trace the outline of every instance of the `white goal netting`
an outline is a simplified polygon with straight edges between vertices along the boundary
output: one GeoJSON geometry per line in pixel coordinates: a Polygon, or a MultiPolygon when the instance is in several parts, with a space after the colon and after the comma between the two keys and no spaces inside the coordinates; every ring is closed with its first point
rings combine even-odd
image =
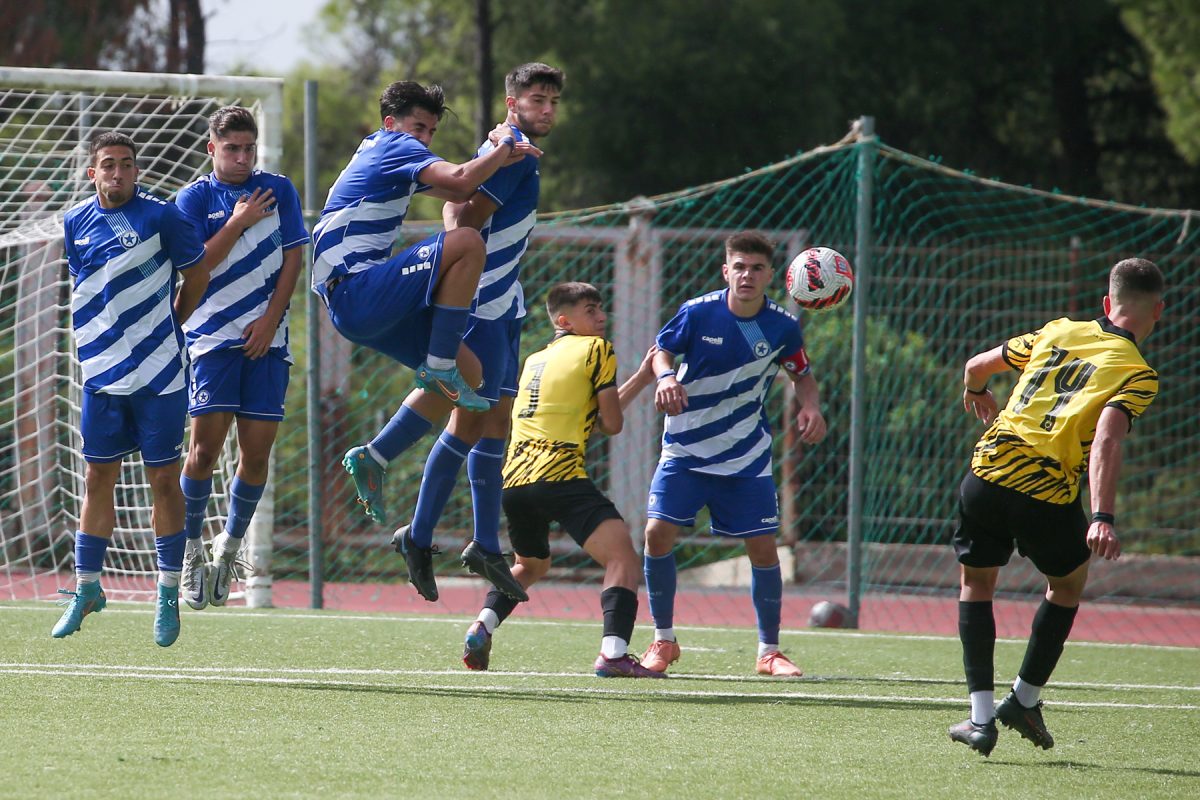
{"type": "MultiPolygon", "coordinates": [[[[69,278],[62,245],[63,212],[95,192],[86,175],[88,141],[97,131],[116,130],[130,135],[138,145],[139,185],[166,198],[211,168],[205,149],[208,116],[223,105],[240,104],[255,112],[260,129],[260,167],[276,170],[282,141],[282,80],[83,71],[0,68],[0,599],[47,597],[69,582],[73,563],[73,540],[84,490],[84,468],[79,431],[81,388],[71,332],[69,278]]],[[[156,563],[150,520],[150,497],[139,458],[126,458],[117,490],[117,526],[106,562],[105,590],[120,596],[139,596],[152,590],[156,563]]],[[[224,482],[232,477],[232,441],[214,477],[214,501],[209,508],[213,527],[224,517],[224,482]]]]}

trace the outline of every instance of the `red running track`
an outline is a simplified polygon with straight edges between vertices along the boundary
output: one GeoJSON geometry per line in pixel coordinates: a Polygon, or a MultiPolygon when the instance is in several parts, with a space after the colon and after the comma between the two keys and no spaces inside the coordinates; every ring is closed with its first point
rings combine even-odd
{"type": "MultiPolygon", "coordinates": [[[[1200,608],[1084,602],[1070,636],[1077,641],[1200,647],[1200,608]]],[[[324,608],[344,611],[475,616],[486,594],[485,582],[468,578],[447,578],[439,581],[440,599],[436,604],[424,601],[409,584],[327,584],[324,593],[324,608]]],[[[957,636],[957,598],[868,593],[862,601],[859,630],[957,636]]],[[[677,626],[755,626],[755,620],[748,590],[700,590],[681,588],[676,598],[675,619],[677,626]]],[[[599,587],[547,582],[531,588],[531,599],[519,611],[523,617],[600,621],[599,587]]],[[[1003,638],[1025,639],[1041,597],[1016,600],[998,599],[995,604],[997,635],[1003,638]]],[[[44,574],[14,583],[5,594],[17,599],[53,599],[59,587],[72,585],[65,575],[44,574]]],[[[844,598],[785,591],[783,619],[784,629],[806,627],[811,606],[825,598],[844,603],[844,598]]],[[[273,586],[273,604],[281,608],[308,608],[311,600],[308,582],[276,581],[273,586]]],[[[152,587],[148,580],[122,579],[120,585],[129,590],[106,589],[111,599],[146,598],[152,587]]],[[[640,596],[639,624],[651,623],[644,592],[640,596]]]]}

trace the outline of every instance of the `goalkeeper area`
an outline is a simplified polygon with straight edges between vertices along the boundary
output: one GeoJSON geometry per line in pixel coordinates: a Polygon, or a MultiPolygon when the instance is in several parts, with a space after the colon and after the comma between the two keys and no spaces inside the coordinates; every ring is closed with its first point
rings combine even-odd
{"type": "MultiPolygon", "coordinates": [[[[801,317],[830,432],[823,444],[806,448],[793,435],[796,398],[782,377],[768,398],[781,517],[779,544],[785,579],[784,626],[801,627],[813,603],[826,598],[854,608],[861,631],[941,635],[955,632],[958,572],[951,548],[957,487],[982,427],[961,410],[961,366],[969,356],[1058,317],[1097,318],[1108,270],[1119,259],[1137,254],[1159,263],[1167,277],[1166,311],[1143,353],[1162,378],[1161,393],[1126,442],[1117,511],[1124,554],[1118,562],[1096,562],[1067,656],[1078,641],[1200,647],[1200,537],[1194,512],[1200,489],[1200,437],[1191,402],[1200,391],[1200,345],[1193,311],[1200,306],[1200,229],[1191,210],[1147,208],[1015,186],[900,151],[869,132],[854,130],[846,139],[719,182],[604,207],[542,215],[521,266],[529,315],[522,338],[523,357],[545,345],[552,331],[540,308],[548,287],[563,280],[588,280],[606,296],[622,381],[682,301],[720,286],[721,240],[740,228],[761,228],[779,244],[773,298],[784,299],[782,267],[807,245],[828,245],[850,258],[858,279],[852,303],[801,317]]],[[[94,191],[85,179],[86,141],[96,129],[119,128],[139,142],[142,186],[168,197],[208,170],[206,116],[224,104],[245,104],[259,119],[261,168],[277,171],[282,147],[282,83],[272,79],[160,76],[0,68],[0,601],[48,600],[73,581],[73,541],[84,485],[78,421],[81,391],[70,329],[70,289],[61,244],[61,214],[94,191]]],[[[268,486],[247,537],[252,573],[235,585],[235,604],[429,615],[430,631],[477,610],[483,587],[449,558],[435,560],[443,602],[427,605],[407,585],[403,559],[387,545],[392,532],[364,517],[340,461],[347,449],[370,440],[413,386],[412,373],[339,337],[309,291],[296,291],[291,308],[292,377],[268,486]]],[[[680,544],[678,622],[737,628],[753,640],[747,566],[739,547],[710,535],[704,516],[680,544]]],[[[620,437],[592,437],[588,472],[622,512],[640,546],[647,490],[656,460],[661,423],[648,400],[631,405],[620,437]]],[[[103,581],[113,600],[149,600],[156,570],[147,489],[139,460],[130,458],[118,486],[118,522],[103,581]]],[[[601,573],[565,535],[554,534],[551,573],[519,615],[562,620],[564,626],[537,628],[563,635],[598,617],[601,573]]],[[[1002,636],[1023,638],[1045,581],[1023,559],[1015,558],[1001,578],[997,620],[1002,636]]],[[[390,465],[385,486],[387,506],[402,525],[414,504],[431,437],[390,465]]],[[[458,553],[472,534],[470,495],[464,478],[446,510],[434,540],[445,553],[458,553]]],[[[218,640],[222,619],[248,626],[291,617],[186,613],[180,647],[218,640]]],[[[236,448],[231,438],[216,473],[205,538],[222,529],[236,448]]],[[[98,641],[121,612],[88,619],[88,641],[98,641]]],[[[418,221],[404,227],[403,246],[434,230],[418,221]]],[[[991,383],[1002,404],[1014,382],[1004,374],[991,383]]],[[[520,677],[512,685],[537,686],[542,679],[520,677]]],[[[404,643],[427,653],[418,635],[404,643]]],[[[350,153],[319,153],[341,163],[350,153]]]]}
{"type": "MultiPolygon", "coordinates": [[[[1045,695],[1045,719],[1057,742],[1044,752],[1005,728],[988,760],[949,740],[946,729],[966,716],[958,638],[837,631],[784,630],[781,645],[805,670],[806,678],[785,680],[756,677],[753,630],[721,627],[677,627],[683,651],[668,680],[600,679],[590,673],[600,634],[600,622],[511,618],[495,634],[491,672],[467,672],[458,660],[468,617],[235,609],[184,615],[181,639],[167,651],[150,643],[152,611],[141,603],[116,603],[86,619],[82,632],[59,642],[46,635],[58,612],[47,604],[0,602],[0,727],[13,732],[0,755],[0,797],[149,797],[169,787],[174,796],[319,797],[600,797],[623,792],[649,798],[819,797],[832,799],[997,797],[1176,798],[1192,796],[1200,776],[1189,743],[1200,706],[1200,657],[1195,649],[1071,642],[1045,695]]],[[[1019,668],[1024,638],[996,643],[997,679],[1004,682],[1019,668]]],[[[640,630],[633,647],[645,648],[650,632],[640,630]]]]}

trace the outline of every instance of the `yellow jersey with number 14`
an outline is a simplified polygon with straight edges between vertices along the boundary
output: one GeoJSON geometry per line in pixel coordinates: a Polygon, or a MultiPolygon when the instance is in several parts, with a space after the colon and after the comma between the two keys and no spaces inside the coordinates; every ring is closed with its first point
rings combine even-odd
{"type": "Polygon", "coordinates": [[[601,337],[568,334],[559,336],[544,349],[529,356],[524,365],[512,411],[512,432],[503,473],[505,489],[541,481],[562,481],[587,477],[585,466],[586,443],[598,416],[597,393],[615,385],[617,363],[613,345],[601,337]]]}
{"type": "Polygon", "coordinates": [[[1005,407],[975,447],[971,469],[978,477],[1050,503],[1065,504],[1076,500],[1101,410],[1111,406],[1123,411],[1131,421],[1142,414],[1158,394],[1158,375],[1144,360],[1131,333],[1105,318],[1083,322],[1060,318],[1046,324],[1042,329],[1007,340],[1003,348],[1004,361],[1022,373],[1005,407]]]}

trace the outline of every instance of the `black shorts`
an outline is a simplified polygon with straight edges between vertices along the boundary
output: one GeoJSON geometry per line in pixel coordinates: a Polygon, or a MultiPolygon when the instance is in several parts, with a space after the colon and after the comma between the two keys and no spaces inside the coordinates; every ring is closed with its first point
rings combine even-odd
{"type": "Polygon", "coordinates": [[[557,522],[581,547],[601,523],[611,519],[623,519],[613,503],[599,491],[589,478],[580,478],[558,482],[542,481],[503,490],[502,503],[509,525],[509,536],[514,551],[522,557],[543,559],[549,558],[549,522],[557,522]]]}
{"type": "Polygon", "coordinates": [[[959,563],[976,568],[1001,567],[1009,561],[1015,545],[1020,555],[1028,557],[1042,574],[1053,577],[1064,577],[1089,560],[1091,554],[1086,542],[1088,524],[1080,499],[1073,503],[1055,504],[1035,499],[1015,490],[986,481],[969,471],[959,487],[959,526],[953,537],[953,544],[959,563]]]}

